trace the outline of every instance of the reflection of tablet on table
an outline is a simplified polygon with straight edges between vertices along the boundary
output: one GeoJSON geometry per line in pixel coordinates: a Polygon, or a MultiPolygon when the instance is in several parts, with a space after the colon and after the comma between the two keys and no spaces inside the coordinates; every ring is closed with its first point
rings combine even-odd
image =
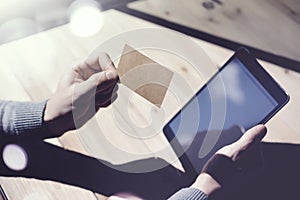
{"type": "Polygon", "coordinates": [[[207,160],[217,149],[238,139],[241,135],[242,131],[261,123],[265,123],[287,103],[289,99],[288,95],[260,65],[252,55],[245,48],[240,48],[219,71],[219,72],[210,79],[206,85],[197,92],[196,96],[189,101],[180,112],[179,111],[164,128],[164,132],[181,161],[186,171],[193,176],[198,174],[207,160]]]}

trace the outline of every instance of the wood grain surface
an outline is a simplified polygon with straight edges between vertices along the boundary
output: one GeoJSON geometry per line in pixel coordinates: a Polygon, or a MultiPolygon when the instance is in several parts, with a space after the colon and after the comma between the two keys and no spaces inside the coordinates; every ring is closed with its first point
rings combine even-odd
{"type": "Polygon", "coordinates": [[[297,37],[300,33],[300,4],[298,0],[254,0],[250,1],[228,0],[192,0],[188,1],[174,0],[144,0],[131,3],[128,7],[140,11],[177,23],[217,36],[254,47],[268,52],[294,59],[300,62],[300,54],[298,48],[300,42],[297,37]]]}
{"type": "MultiPolygon", "coordinates": [[[[0,97],[4,99],[40,101],[50,97],[55,89],[57,84],[65,69],[75,62],[85,57],[99,45],[114,35],[141,28],[158,27],[158,26],[114,10],[110,10],[103,13],[105,23],[102,29],[94,36],[87,38],[79,38],[72,34],[67,25],[46,31],[30,37],[0,46],[0,56],[1,60],[0,73],[1,90],[0,97]],[[9,84],[9,88],[4,87],[9,84]]],[[[146,140],[138,140],[130,135],[125,135],[115,123],[112,112],[127,104],[129,98],[132,103],[130,120],[145,127],[149,122],[147,116],[154,113],[157,117],[162,117],[165,123],[180,107],[171,92],[167,92],[166,97],[160,109],[137,95],[133,94],[127,87],[121,85],[119,91],[122,97],[114,104],[116,108],[109,107],[98,112],[94,119],[101,129],[101,134],[95,127],[87,125],[77,131],[66,133],[53,143],[70,150],[103,159],[116,164],[152,156],[159,156],[168,161],[174,161],[175,155],[171,149],[158,154],[158,150],[167,143],[160,129],[155,137],[150,137],[146,140]],[[116,147],[131,152],[131,156],[118,155],[114,153],[116,147]]],[[[300,110],[297,104],[300,100],[300,95],[298,88],[300,81],[300,73],[286,71],[279,67],[265,62],[261,63],[291,95],[291,102],[277,115],[268,123],[269,133],[264,141],[296,143],[300,145],[300,125],[297,121],[300,116],[300,110]]],[[[41,199],[97,199],[103,198],[100,194],[95,195],[91,192],[75,187],[49,181],[44,181],[21,178],[9,178],[1,177],[0,182],[9,198],[15,200],[24,200],[28,196],[35,195],[41,199]]],[[[204,84],[206,79],[201,78],[188,64],[176,59],[170,59],[172,55],[165,56],[165,54],[145,50],[145,54],[159,63],[165,63],[175,74],[169,87],[183,91],[178,75],[184,76],[195,91],[204,84]]],[[[214,63],[215,67],[221,66],[234,52],[206,42],[192,39],[202,47],[214,63]]],[[[134,128],[132,132],[133,136],[141,136],[138,128],[134,128]]],[[[189,94],[182,93],[186,100],[190,98],[189,94]]],[[[120,43],[120,54],[124,45],[120,43]]],[[[172,163],[179,168],[179,163],[172,163]]],[[[125,118],[124,124],[129,119],[125,118]]]]}

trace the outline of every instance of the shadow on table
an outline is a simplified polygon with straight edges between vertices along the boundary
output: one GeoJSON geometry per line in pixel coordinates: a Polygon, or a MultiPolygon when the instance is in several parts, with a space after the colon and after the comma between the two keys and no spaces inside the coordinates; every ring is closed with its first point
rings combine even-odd
{"type": "MultiPolygon", "coordinates": [[[[165,199],[178,190],[183,187],[189,186],[194,180],[175,168],[169,165],[162,169],[151,172],[143,173],[127,173],[119,171],[109,166],[109,163],[99,162],[99,160],[46,143],[42,141],[30,141],[25,138],[19,137],[14,141],[0,138],[1,148],[1,152],[6,143],[12,143],[18,144],[24,148],[28,154],[28,164],[25,170],[17,172],[6,168],[1,158],[0,167],[0,176],[19,176],[44,180],[51,180],[80,187],[109,196],[118,193],[124,192],[134,194],[146,199],[165,199]]],[[[230,199],[246,200],[261,199],[270,199],[274,200],[278,199],[299,199],[300,195],[299,185],[300,179],[300,145],[284,144],[262,143],[262,149],[265,159],[265,169],[264,173],[247,185],[237,188],[233,193],[229,194],[230,199]]],[[[165,164],[165,160],[154,158],[150,158],[125,164],[121,166],[133,169],[143,162],[143,165],[154,165],[165,164]]]]}
{"type": "Polygon", "coordinates": [[[14,171],[7,168],[2,159],[0,159],[0,176],[36,178],[43,180],[51,180],[83,188],[108,196],[119,193],[133,194],[146,199],[165,199],[172,194],[181,188],[190,185],[192,182],[184,173],[169,165],[163,160],[158,158],[151,158],[137,161],[117,166],[113,166],[109,163],[75,152],[66,150],[57,146],[41,141],[30,141],[24,138],[19,138],[16,140],[4,140],[0,138],[1,153],[6,143],[10,143],[17,144],[24,148],[28,155],[28,163],[26,168],[22,171],[14,171]],[[127,173],[114,169],[119,167],[122,169],[126,168],[131,169],[138,167],[141,163],[144,165],[156,165],[167,166],[160,170],[144,173],[127,173]]]}
{"type": "MultiPolygon", "coordinates": [[[[24,171],[17,172],[6,168],[4,163],[1,164],[1,174],[8,176],[19,176],[31,178],[35,178],[45,180],[51,180],[77,186],[108,196],[120,193],[129,193],[145,199],[166,199],[174,193],[184,187],[187,187],[192,184],[197,175],[191,173],[186,174],[170,165],[165,161],[159,158],[152,158],[140,160],[120,165],[113,165],[105,161],[101,161],[97,159],[75,152],[66,150],[42,141],[42,138],[30,137],[7,137],[0,140],[2,142],[1,149],[8,143],[12,143],[17,144],[24,148],[28,155],[28,164],[24,171]],[[133,172],[137,171],[146,165],[148,169],[160,169],[151,172],[139,173],[127,173],[123,171],[133,172]]],[[[203,165],[209,159],[216,150],[223,146],[231,143],[239,138],[242,134],[240,128],[235,127],[222,132],[221,136],[211,152],[202,160],[203,165]]],[[[199,132],[187,152],[195,159],[197,159],[199,150],[205,137],[205,133],[199,132]]],[[[215,135],[221,131],[211,131],[209,135],[215,135]]]]}

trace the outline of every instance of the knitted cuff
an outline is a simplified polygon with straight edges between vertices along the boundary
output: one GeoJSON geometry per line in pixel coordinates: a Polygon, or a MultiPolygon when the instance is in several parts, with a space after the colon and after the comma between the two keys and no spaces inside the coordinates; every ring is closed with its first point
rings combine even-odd
{"type": "Polygon", "coordinates": [[[25,132],[38,130],[42,128],[44,111],[46,104],[47,100],[42,102],[37,103],[31,102],[21,102],[17,104],[16,103],[15,111],[13,114],[13,126],[16,134],[19,135],[24,133],[25,132]]]}
{"type": "Polygon", "coordinates": [[[208,196],[203,192],[198,189],[194,188],[186,188],[182,189],[169,198],[168,200],[207,200],[208,198],[208,196]]]}

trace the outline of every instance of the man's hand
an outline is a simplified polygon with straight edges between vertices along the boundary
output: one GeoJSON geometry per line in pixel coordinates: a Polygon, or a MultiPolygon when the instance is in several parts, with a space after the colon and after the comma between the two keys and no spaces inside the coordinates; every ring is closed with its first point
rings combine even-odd
{"type": "MultiPolygon", "coordinates": [[[[236,162],[237,161],[241,161],[245,163],[248,162],[246,161],[254,158],[252,157],[257,157],[261,156],[260,151],[260,145],[261,141],[266,134],[267,131],[265,125],[258,125],[248,130],[239,140],[232,144],[224,147],[217,151],[216,154],[220,154],[229,157],[232,161],[236,162]]],[[[195,182],[191,187],[200,189],[200,190],[208,195],[221,188],[221,185],[210,175],[206,173],[201,173],[195,182]]],[[[219,165],[220,169],[224,166],[220,166],[219,165]]],[[[235,183],[238,185],[240,183],[235,183]]]]}
{"type": "Polygon", "coordinates": [[[100,107],[106,107],[113,101],[116,96],[116,85],[118,81],[118,76],[114,65],[109,57],[106,53],[102,53],[94,57],[90,57],[84,60],[83,62],[68,70],[59,83],[54,95],[50,98],[46,105],[44,116],[44,122],[55,136],[58,136],[69,130],[81,127],[85,123],[91,118],[100,107]]]}

